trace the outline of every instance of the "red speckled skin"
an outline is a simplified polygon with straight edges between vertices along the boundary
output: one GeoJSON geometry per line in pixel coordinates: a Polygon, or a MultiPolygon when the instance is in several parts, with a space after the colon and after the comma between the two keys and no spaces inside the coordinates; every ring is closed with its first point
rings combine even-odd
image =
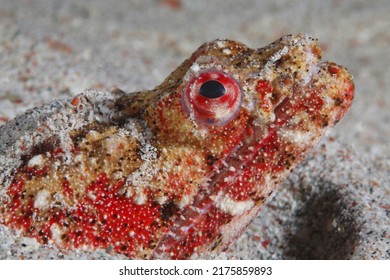
{"type": "MultiPolygon", "coordinates": [[[[111,111],[109,118],[101,119],[93,116],[84,124],[61,134],[49,133],[56,130],[43,122],[39,128],[44,139],[38,144],[18,146],[22,151],[12,167],[2,167],[5,174],[1,188],[3,192],[0,210],[0,222],[28,237],[36,238],[39,242],[70,250],[89,250],[104,249],[133,258],[187,259],[195,253],[222,252],[234,240],[257,214],[276,187],[304,157],[319,140],[325,132],[342,118],[352,102],[354,87],[351,76],[344,68],[333,63],[320,61],[321,52],[315,40],[304,34],[286,36],[266,47],[259,49],[251,49],[242,44],[227,40],[217,40],[203,45],[159,86],[153,90],[128,94],[116,90],[108,107],[111,111]],[[182,98],[194,77],[205,71],[225,72],[238,83],[242,100],[238,109],[227,122],[216,125],[206,123],[183,106],[182,98]]],[[[77,118],[93,100],[84,93],[67,102],[77,118]]]]}

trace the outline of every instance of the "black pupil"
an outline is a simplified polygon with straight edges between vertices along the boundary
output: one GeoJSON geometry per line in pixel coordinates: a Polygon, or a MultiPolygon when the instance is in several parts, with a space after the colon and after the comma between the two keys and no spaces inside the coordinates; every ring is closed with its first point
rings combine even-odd
{"type": "Polygon", "coordinates": [[[219,82],[215,80],[210,80],[202,84],[199,90],[199,93],[203,96],[207,98],[218,98],[222,96],[226,93],[226,90],[224,86],[219,82]]]}

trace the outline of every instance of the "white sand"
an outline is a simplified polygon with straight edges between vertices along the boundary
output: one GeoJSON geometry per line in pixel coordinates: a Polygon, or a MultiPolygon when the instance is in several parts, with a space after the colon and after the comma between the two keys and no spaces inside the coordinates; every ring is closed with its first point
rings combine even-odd
{"type": "MultiPolygon", "coordinates": [[[[228,38],[242,41],[252,47],[261,47],[286,34],[304,32],[319,38],[325,58],[346,66],[354,76],[356,88],[355,102],[347,115],[329,135],[337,141],[324,141],[326,148],[318,147],[309,160],[292,174],[269,204],[243,235],[222,258],[318,258],[389,259],[390,163],[390,128],[390,74],[388,48],[390,41],[389,17],[390,1],[290,1],[284,0],[254,1],[182,1],[181,9],[173,9],[157,1],[97,1],[92,5],[87,1],[54,1],[0,0],[0,125],[31,108],[53,99],[73,96],[88,88],[107,90],[116,86],[128,92],[152,88],[158,84],[202,43],[217,38],[228,38]]],[[[26,238],[14,238],[8,229],[0,227],[0,258],[76,258],[112,258],[107,252],[87,253],[70,252],[67,256],[55,249],[47,249],[26,238]]]]}

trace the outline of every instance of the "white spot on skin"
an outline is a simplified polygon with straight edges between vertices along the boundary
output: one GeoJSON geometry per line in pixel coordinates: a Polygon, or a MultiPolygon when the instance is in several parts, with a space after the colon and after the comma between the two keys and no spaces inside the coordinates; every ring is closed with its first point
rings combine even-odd
{"type": "Polygon", "coordinates": [[[231,50],[229,48],[225,48],[225,50],[224,48],[222,52],[227,55],[230,55],[231,54],[231,50]]]}
{"type": "Polygon", "coordinates": [[[288,53],[289,50],[287,46],[284,46],[283,48],[276,52],[275,53],[274,55],[269,58],[265,67],[268,67],[273,64],[280,59],[281,59],[282,56],[288,53]]]}
{"type": "MultiPolygon", "coordinates": [[[[254,206],[254,202],[252,200],[238,201],[233,199],[226,195],[225,195],[219,199],[215,198],[216,207],[217,207],[224,212],[234,216],[237,215],[243,214],[245,211],[249,210],[254,206]]],[[[217,197],[221,197],[221,193],[220,192],[217,197]]]]}
{"type": "Polygon", "coordinates": [[[59,244],[62,243],[61,235],[62,233],[59,227],[57,226],[59,225],[53,224],[50,228],[50,230],[52,234],[52,239],[53,239],[55,243],[59,244]]]}
{"type": "Polygon", "coordinates": [[[95,201],[97,197],[91,192],[88,192],[87,195],[88,197],[94,201],[95,201]]]}
{"type": "Polygon", "coordinates": [[[183,226],[179,229],[181,230],[183,234],[186,234],[191,227],[189,226],[183,226]]]}
{"type": "Polygon", "coordinates": [[[168,199],[168,197],[164,195],[159,196],[155,197],[155,201],[159,204],[161,205],[165,203],[168,199]]]}
{"type": "Polygon", "coordinates": [[[148,139],[145,134],[149,132],[140,131],[139,124],[133,121],[131,121],[125,125],[125,131],[120,133],[125,133],[129,134],[138,141],[141,147],[140,149],[141,153],[140,156],[143,161],[140,167],[129,175],[126,179],[126,185],[127,189],[126,196],[131,197],[135,191],[134,202],[139,205],[142,205],[146,203],[148,198],[147,197],[143,190],[149,186],[155,175],[159,171],[156,167],[157,149],[148,142],[148,139]]]}
{"type": "Polygon", "coordinates": [[[224,178],[223,182],[227,182],[231,181],[231,177],[229,176],[228,176],[224,178]]]}
{"type": "Polygon", "coordinates": [[[127,139],[124,137],[120,135],[113,135],[104,140],[104,148],[107,152],[109,154],[112,156],[117,158],[121,156],[123,152],[123,149],[120,147],[126,147],[127,145],[127,139]]]}
{"type": "Polygon", "coordinates": [[[196,64],[193,64],[190,68],[192,71],[196,73],[200,71],[200,69],[199,64],[195,63],[196,64]]]}
{"type": "Polygon", "coordinates": [[[34,202],[34,208],[43,209],[47,208],[48,206],[48,199],[50,194],[49,193],[47,190],[42,190],[38,192],[36,198],[34,202]]]}
{"type": "Polygon", "coordinates": [[[306,144],[312,140],[314,136],[312,131],[305,132],[297,130],[280,129],[282,130],[278,131],[278,136],[279,136],[287,140],[288,142],[303,145],[308,145],[306,144]]]}
{"type": "Polygon", "coordinates": [[[265,174],[264,179],[264,185],[268,187],[271,187],[273,182],[272,178],[270,174],[265,174]]]}
{"type": "Polygon", "coordinates": [[[33,157],[28,161],[27,166],[30,167],[35,167],[42,168],[44,163],[44,159],[43,155],[39,154],[41,155],[37,155],[33,157]]]}
{"type": "Polygon", "coordinates": [[[272,112],[270,115],[270,121],[273,122],[275,121],[276,117],[274,113],[272,112]]]}
{"type": "Polygon", "coordinates": [[[92,142],[100,140],[102,136],[101,133],[98,132],[94,130],[91,130],[87,133],[86,138],[87,140],[92,142]]]}
{"type": "MultiPolygon", "coordinates": [[[[319,72],[319,68],[317,64],[317,60],[313,53],[309,52],[307,52],[306,60],[306,64],[310,66],[309,67],[307,74],[304,78],[304,85],[306,85],[309,81],[310,83],[311,78],[319,72]]],[[[303,73],[305,73],[304,71],[303,73]]]]}
{"type": "Polygon", "coordinates": [[[142,191],[138,192],[137,192],[134,198],[134,202],[138,205],[143,205],[147,202],[147,198],[146,194],[142,191]]]}
{"type": "Polygon", "coordinates": [[[188,205],[191,201],[192,200],[192,196],[186,195],[184,196],[180,199],[181,200],[175,201],[175,205],[179,208],[181,209],[188,205]]]}
{"type": "Polygon", "coordinates": [[[330,98],[329,96],[325,96],[324,98],[323,96],[323,99],[326,105],[327,104],[330,108],[330,106],[334,106],[334,99],[330,98]]]}
{"type": "Polygon", "coordinates": [[[126,178],[126,184],[130,186],[139,187],[147,187],[149,182],[153,179],[153,177],[157,172],[156,168],[153,167],[149,161],[145,161],[141,166],[126,178]]]}
{"type": "Polygon", "coordinates": [[[217,42],[217,47],[221,49],[224,48],[225,48],[226,44],[226,42],[224,41],[217,41],[216,44],[217,42]]]}

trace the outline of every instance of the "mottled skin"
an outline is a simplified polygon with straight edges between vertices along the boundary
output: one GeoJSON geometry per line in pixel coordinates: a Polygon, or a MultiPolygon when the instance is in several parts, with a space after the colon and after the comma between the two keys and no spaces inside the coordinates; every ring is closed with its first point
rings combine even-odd
{"type": "MultiPolygon", "coordinates": [[[[81,129],[70,131],[71,149],[62,147],[61,140],[54,136],[35,147],[28,149],[19,167],[12,171],[12,182],[1,187],[7,190],[0,209],[0,222],[11,228],[19,229],[23,235],[36,238],[40,242],[71,250],[111,249],[132,258],[188,259],[195,253],[219,252],[225,250],[259,212],[276,187],[304,157],[328,129],[341,119],[352,102],[354,86],[350,75],[345,69],[331,62],[320,62],[321,52],[315,40],[306,35],[301,34],[296,36],[286,36],[265,48],[251,49],[242,44],[227,40],[218,40],[202,45],[190,58],[185,61],[159,86],[153,90],[127,94],[119,90],[114,91],[113,113],[109,121],[92,121],[81,129]],[[198,108],[191,98],[183,102],[185,94],[197,94],[194,80],[211,71],[226,74],[238,90],[239,98],[235,106],[218,108],[218,99],[207,118],[192,110],[198,108]]],[[[77,114],[86,98],[81,94],[70,102],[77,114]]]]}

